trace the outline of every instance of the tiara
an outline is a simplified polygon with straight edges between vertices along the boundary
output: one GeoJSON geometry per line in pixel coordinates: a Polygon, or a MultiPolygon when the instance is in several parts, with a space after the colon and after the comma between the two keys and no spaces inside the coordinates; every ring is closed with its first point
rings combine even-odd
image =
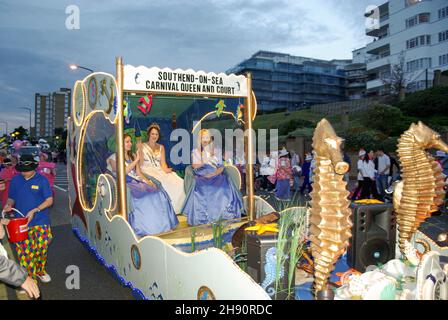
{"type": "Polygon", "coordinates": [[[149,131],[154,128],[156,128],[160,133],[160,127],[157,123],[153,123],[148,127],[147,131],[149,131]]]}

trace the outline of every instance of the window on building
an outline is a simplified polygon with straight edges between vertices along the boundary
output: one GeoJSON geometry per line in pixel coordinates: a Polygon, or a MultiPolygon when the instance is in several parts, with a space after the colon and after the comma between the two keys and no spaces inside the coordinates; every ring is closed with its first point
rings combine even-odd
{"type": "Polygon", "coordinates": [[[431,68],[432,64],[432,59],[430,58],[420,58],[422,59],[418,59],[410,61],[406,63],[406,71],[408,72],[412,72],[423,69],[430,68],[431,68]]]}
{"type": "Polygon", "coordinates": [[[405,0],[405,6],[407,7],[418,3],[422,1],[423,0],[405,0]]]}
{"type": "Polygon", "coordinates": [[[443,55],[439,56],[439,65],[441,66],[448,65],[448,54],[443,55]]]}
{"type": "Polygon", "coordinates": [[[431,44],[431,36],[429,35],[421,35],[423,36],[416,37],[411,39],[406,42],[406,48],[408,49],[412,49],[412,48],[431,44]]]}
{"type": "Polygon", "coordinates": [[[426,23],[430,22],[430,13],[423,13],[419,14],[419,23],[426,23]]]}
{"type": "Polygon", "coordinates": [[[439,42],[443,42],[448,40],[448,30],[444,31],[439,33],[439,42]]]}
{"type": "Polygon", "coordinates": [[[448,7],[443,8],[438,10],[438,15],[439,19],[443,19],[448,17],[448,7]]]}
{"type": "Polygon", "coordinates": [[[410,18],[406,19],[406,28],[410,28],[422,23],[429,23],[430,21],[430,13],[421,13],[410,18]]]}

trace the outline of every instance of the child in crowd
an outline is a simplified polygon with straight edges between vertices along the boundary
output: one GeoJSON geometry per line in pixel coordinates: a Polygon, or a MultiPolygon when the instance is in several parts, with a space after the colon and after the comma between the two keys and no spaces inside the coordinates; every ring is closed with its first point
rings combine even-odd
{"type": "Polygon", "coordinates": [[[282,149],[279,154],[279,158],[277,166],[276,175],[276,198],[283,200],[290,200],[290,182],[292,179],[292,170],[290,161],[289,156],[288,158],[289,153],[286,149],[282,149]]]}

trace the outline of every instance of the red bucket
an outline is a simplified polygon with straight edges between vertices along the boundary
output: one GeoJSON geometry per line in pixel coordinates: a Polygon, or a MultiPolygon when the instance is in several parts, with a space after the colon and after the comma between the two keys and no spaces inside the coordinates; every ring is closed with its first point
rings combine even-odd
{"type": "Polygon", "coordinates": [[[6,228],[9,240],[9,242],[14,243],[25,240],[28,238],[28,228],[27,224],[28,222],[28,218],[24,217],[23,216],[18,210],[12,209],[22,215],[22,218],[16,218],[10,219],[10,221],[6,228]]]}

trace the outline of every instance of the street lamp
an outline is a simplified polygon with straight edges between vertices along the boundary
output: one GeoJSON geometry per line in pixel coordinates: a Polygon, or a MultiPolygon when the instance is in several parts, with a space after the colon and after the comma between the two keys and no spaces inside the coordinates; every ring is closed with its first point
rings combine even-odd
{"type": "Polygon", "coordinates": [[[73,64],[72,64],[69,66],[71,70],[75,70],[79,68],[79,69],[83,69],[88,71],[92,73],[94,73],[94,69],[93,71],[92,69],[77,65],[73,64]]]}
{"type": "Polygon", "coordinates": [[[31,137],[31,115],[32,111],[31,108],[25,107],[20,107],[20,109],[25,109],[29,111],[29,137],[31,137]]]}

